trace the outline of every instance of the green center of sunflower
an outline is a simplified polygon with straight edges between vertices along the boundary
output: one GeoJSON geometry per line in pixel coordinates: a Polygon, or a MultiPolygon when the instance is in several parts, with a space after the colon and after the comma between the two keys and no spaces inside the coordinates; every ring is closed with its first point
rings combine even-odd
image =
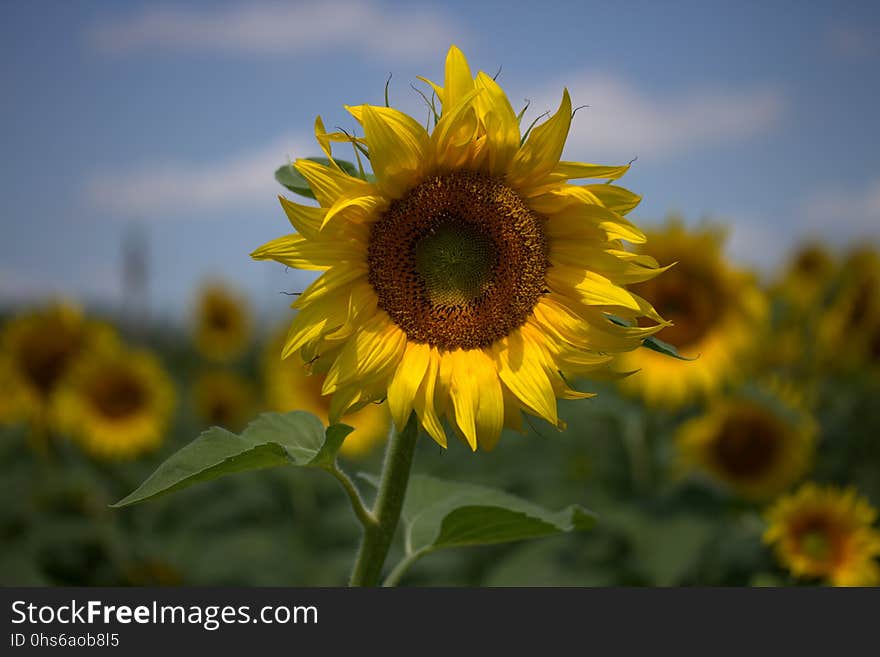
{"type": "Polygon", "coordinates": [[[831,555],[832,547],[826,532],[815,529],[802,534],[800,542],[800,547],[803,553],[811,559],[818,561],[827,561],[831,555]]]}
{"type": "Polygon", "coordinates": [[[473,172],[461,171],[430,177],[390,205],[387,211],[371,226],[367,258],[369,282],[377,293],[379,305],[412,341],[427,343],[444,350],[485,348],[524,323],[545,289],[544,277],[548,266],[547,245],[542,218],[532,211],[513,190],[497,179],[473,172]]]}
{"type": "Polygon", "coordinates": [[[415,269],[422,276],[430,302],[438,305],[455,306],[469,303],[480,296],[492,278],[494,268],[495,252],[491,243],[485,236],[468,224],[457,222],[449,222],[438,226],[434,232],[422,238],[416,246],[415,255],[415,269]]]}

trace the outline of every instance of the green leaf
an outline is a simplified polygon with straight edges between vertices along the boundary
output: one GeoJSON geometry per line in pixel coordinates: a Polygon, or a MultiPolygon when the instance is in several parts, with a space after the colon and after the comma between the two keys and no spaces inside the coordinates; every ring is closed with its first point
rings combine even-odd
{"type": "MultiPolygon", "coordinates": [[[[291,162],[278,168],[275,172],[275,179],[282,185],[291,191],[302,196],[313,199],[315,198],[307,181],[296,169],[291,162]]],[[[342,159],[334,158],[335,162],[339,165],[341,169],[350,175],[356,177],[360,177],[356,165],[351,162],[342,159]]],[[[326,157],[310,157],[305,159],[329,166],[330,162],[326,157]]],[[[368,174],[367,179],[372,178],[368,174]]]]}
{"type": "MultiPolygon", "coordinates": [[[[562,510],[554,512],[503,491],[484,486],[445,480],[425,475],[415,475],[410,480],[401,516],[401,523],[405,538],[405,556],[388,577],[385,584],[395,584],[416,560],[432,552],[447,548],[497,544],[555,535],[593,528],[596,518],[595,514],[577,505],[571,505],[562,510]]],[[[367,475],[360,475],[375,486],[378,482],[377,478],[367,475]]]]}
{"type": "Polygon", "coordinates": [[[402,515],[408,549],[412,551],[509,542],[592,528],[596,516],[581,507],[573,505],[557,512],[552,512],[525,500],[500,490],[479,485],[448,481],[424,475],[415,475],[410,482],[402,515]]]}
{"type": "Polygon", "coordinates": [[[326,429],[317,417],[304,411],[295,411],[288,413],[263,413],[238,435],[218,427],[213,427],[171,456],[133,492],[112,506],[122,507],[137,503],[231,473],[285,465],[326,468],[333,466],[338,449],[352,428],[342,424],[333,425],[326,429]]]}
{"type": "MultiPolygon", "coordinates": [[[[643,340],[641,347],[647,348],[676,359],[687,361],[697,360],[697,358],[686,357],[680,354],[675,346],[653,336],[649,336],[643,340]]],[[[606,317],[612,322],[620,326],[631,327],[633,324],[620,317],[610,314],[606,314],[606,317]]]]}

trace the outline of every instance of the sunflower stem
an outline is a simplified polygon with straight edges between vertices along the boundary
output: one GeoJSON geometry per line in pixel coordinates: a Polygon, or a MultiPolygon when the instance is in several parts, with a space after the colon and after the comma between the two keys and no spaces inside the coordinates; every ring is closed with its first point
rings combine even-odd
{"type": "Polygon", "coordinates": [[[350,580],[350,586],[376,586],[379,582],[382,570],[398,524],[408,484],[418,433],[418,423],[414,413],[402,431],[396,432],[392,435],[387,448],[380,482],[375,504],[371,515],[375,520],[375,524],[365,525],[362,539],[350,580]]]}

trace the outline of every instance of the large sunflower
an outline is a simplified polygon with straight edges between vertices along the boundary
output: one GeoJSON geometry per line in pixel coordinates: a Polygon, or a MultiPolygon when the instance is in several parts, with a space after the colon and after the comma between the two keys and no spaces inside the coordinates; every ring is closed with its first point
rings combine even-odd
{"type": "Polygon", "coordinates": [[[58,303],[23,313],[10,321],[0,336],[2,348],[3,376],[10,384],[12,391],[6,395],[4,416],[9,420],[45,423],[48,418],[47,412],[58,383],[74,363],[85,354],[117,342],[116,333],[107,325],[89,320],[78,307],[65,303],[58,303]]]}
{"type": "Polygon", "coordinates": [[[773,544],[779,561],[797,577],[820,578],[836,586],[880,586],[880,565],[877,560],[880,555],[880,532],[872,526],[878,516],[876,510],[852,489],[842,490],[832,486],[821,487],[809,482],[792,494],[780,499],[767,513],[768,527],[764,536],[765,542],[773,544]]]}
{"type": "Polygon", "coordinates": [[[662,328],[657,337],[675,346],[682,355],[696,360],[688,362],[674,360],[654,351],[640,350],[621,359],[623,370],[638,372],[620,382],[624,389],[642,396],[649,404],[675,408],[698,397],[712,393],[739,373],[744,355],[755,346],[755,338],[767,313],[767,305],[752,276],[729,265],[721,252],[722,234],[709,227],[688,229],[675,217],[660,228],[647,232],[648,242],[639,250],[666,265],[674,265],[661,277],[634,285],[631,289],[646,299],[673,325],[662,328]]]}
{"type": "Polygon", "coordinates": [[[52,409],[60,429],[68,434],[94,456],[111,459],[128,459],[156,448],[162,442],[174,403],[173,384],[155,357],[147,351],[120,348],[104,350],[78,362],[59,385],[52,409]]]}
{"type": "Polygon", "coordinates": [[[197,300],[194,318],[194,335],[197,348],[206,358],[216,361],[227,361],[235,359],[246,349],[251,333],[251,319],[245,300],[228,287],[218,282],[213,282],[202,287],[197,300]]]}
{"type": "Polygon", "coordinates": [[[375,182],[349,175],[333,161],[329,142],[350,140],[344,133],[326,133],[319,116],[315,134],[331,164],[298,159],[293,166],[308,182],[320,208],[280,201],[296,232],[267,243],[252,254],[255,259],[271,259],[293,267],[325,271],[293,304],[297,311],[282,356],[300,353],[304,361],[326,361],[325,394],[332,395],[331,420],[386,396],[395,423],[401,428],[414,410],[426,431],[441,445],[446,445],[443,416],[472,449],[494,447],[504,426],[519,427],[522,410],[558,425],[556,398],[586,398],[588,394],[572,390],[560,373],[583,374],[607,363],[616,353],[637,348],[644,337],[656,331],[663,320],[644,299],[626,290],[624,284],[650,279],[659,272],[654,259],[624,251],[621,241],[644,242],[643,233],[623,217],[641,198],[614,184],[572,185],[571,179],[618,179],[628,168],[560,161],[572,118],[572,105],[567,89],[555,114],[522,137],[518,117],[500,86],[483,71],[473,77],[464,55],[454,45],[447,54],[444,86],[429,82],[443,107],[431,134],[412,118],[391,107],[363,105],[346,107],[365,132],[357,145],[368,151],[375,182]],[[657,325],[644,328],[617,326],[606,314],[627,318],[650,317],[657,325]]]}
{"type": "Polygon", "coordinates": [[[745,498],[753,500],[767,500],[783,492],[799,480],[812,465],[817,429],[816,421],[798,405],[791,404],[779,397],[753,395],[719,399],[713,402],[704,414],[687,422],[680,427],[676,439],[682,463],[687,467],[704,473],[745,498]]]}
{"type": "MultiPolygon", "coordinates": [[[[314,372],[295,355],[283,361],[279,356],[285,342],[285,333],[280,333],[267,344],[263,360],[263,368],[267,402],[272,410],[283,412],[294,410],[304,410],[314,414],[326,423],[329,419],[331,402],[330,397],[323,395],[322,390],[325,378],[323,374],[314,372]]],[[[387,404],[371,403],[351,413],[345,418],[345,422],[356,429],[346,437],[340,452],[345,456],[353,458],[363,457],[388,437],[391,420],[387,404]]]]}

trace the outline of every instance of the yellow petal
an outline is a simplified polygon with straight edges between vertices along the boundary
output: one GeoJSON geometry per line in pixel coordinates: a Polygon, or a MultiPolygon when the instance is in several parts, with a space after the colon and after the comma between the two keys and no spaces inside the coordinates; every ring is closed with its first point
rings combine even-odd
{"type": "Polygon", "coordinates": [[[445,66],[444,94],[442,100],[444,112],[456,105],[459,101],[474,90],[474,81],[466,58],[458,46],[452,45],[447,54],[445,66]]]}
{"type": "Polygon", "coordinates": [[[340,386],[352,381],[361,381],[367,385],[386,376],[398,363],[403,354],[406,342],[406,335],[393,323],[385,312],[379,312],[356,333],[345,345],[329,370],[322,389],[322,394],[331,394],[340,386]]]}
{"type": "Polygon", "coordinates": [[[640,196],[622,187],[609,184],[591,184],[580,187],[593,194],[604,207],[621,214],[626,214],[638,205],[641,200],[640,196]]]}
{"type": "Polygon", "coordinates": [[[555,398],[552,386],[536,354],[528,348],[522,336],[521,328],[511,332],[503,339],[496,342],[492,349],[498,373],[503,383],[518,399],[520,403],[532,413],[545,419],[553,425],[557,424],[558,418],[555,398]]]}
{"type": "Polygon", "coordinates": [[[554,291],[565,293],[566,289],[577,291],[580,301],[588,305],[603,306],[618,306],[636,311],[640,310],[640,303],[631,292],[615,284],[605,277],[597,273],[580,268],[563,265],[555,265],[548,269],[546,280],[549,287],[554,291]]]}
{"type": "Polygon", "coordinates": [[[441,357],[437,350],[432,347],[429,351],[429,358],[426,371],[415,397],[414,406],[423,426],[430,436],[442,447],[447,447],[447,437],[435,407],[435,388],[439,373],[441,357]]]}
{"type": "Polygon", "coordinates": [[[554,169],[551,178],[559,177],[560,180],[579,179],[600,179],[615,180],[623,176],[630,169],[630,165],[614,166],[609,166],[577,162],[560,161],[556,168],[554,169]]]}
{"type": "Polygon", "coordinates": [[[328,226],[333,220],[345,220],[351,222],[359,222],[368,221],[384,209],[387,203],[384,197],[376,195],[366,195],[352,198],[342,197],[338,200],[327,210],[322,220],[320,228],[322,230],[328,226]]]}
{"type": "Polygon", "coordinates": [[[427,344],[410,342],[406,346],[406,350],[398,365],[387,391],[387,396],[392,418],[397,426],[398,430],[403,430],[412,412],[417,392],[423,381],[429,363],[431,347],[427,344]]]}
{"type": "Polygon", "coordinates": [[[501,176],[506,172],[520,144],[519,126],[516,115],[505,93],[493,79],[481,71],[475,80],[476,88],[485,90],[475,98],[474,102],[478,117],[484,128],[488,143],[488,170],[491,175],[501,176]]]}
{"type": "Polygon", "coordinates": [[[567,239],[551,239],[550,259],[551,263],[592,269],[618,284],[632,284],[651,279],[671,266],[660,268],[655,259],[650,256],[631,253],[616,249],[603,249],[592,240],[567,239]]]}
{"type": "Polygon", "coordinates": [[[329,208],[342,197],[351,197],[371,195],[376,191],[373,185],[363,180],[350,176],[344,172],[307,159],[298,159],[294,164],[295,168],[308,182],[311,190],[322,207],[329,208]]]}
{"type": "Polygon", "coordinates": [[[571,121],[571,100],[567,89],[565,89],[560,107],[556,113],[544,123],[534,128],[531,132],[526,142],[517,152],[513,160],[507,179],[510,185],[526,194],[529,187],[541,185],[544,180],[558,165],[569,130],[571,121]]]}
{"type": "Polygon", "coordinates": [[[341,290],[359,281],[366,282],[367,268],[365,264],[359,266],[351,263],[333,266],[314,281],[299,295],[291,307],[295,309],[301,309],[331,294],[337,295],[337,300],[341,290]]]}
{"type": "Polygon", "coordinates": [[[436,166],[440,168],[451,169],[474,167],[480,125],[473,102],[477,95],[483,93],[484,89],[475,89],[459,99],[458,103],[446,110],[432,133],[431,138],[436,166]]]}
{"type": "Polygon", "coordinates": [[[293,234],[274,239],[263,245],[250,254],[254,260],[274,260],[288,266],[301,269],[320,270],[326,269],[335,264],[343,262],[358,262],[363,260],[363,247],[356,242],[338,243],[331,246],[326,243],[307,239],[301,235],[293,234]]]}
{"type": "Polygon", "coordinates": [[[321,302],[313,304],[297,312],[290,326],[282,354],[282,358],[286,358],[303,348],[313,344],[320,339],[324,332],[337,328],[345,322],[347,309],[340,304],[325,299],[321,302]]]}
{"type": "Polygon", "coordinates": [[[323,218],[327,211],[325,208],[303,205],[290,201],[282,196],[278,197],[283,209],[295,231],[301,234],[307,238],[313,238],[317,233],[323,221],[323,218]]]}
{"type": "Polygon", "coordinates": [[[455,415],[456,423],[473,451],[484,441],[493,446],[497,441],[503,425],[504,409],[502,394],[494,363],[482,350],[471,350],[467,351],[459,349],[451,353],[452,367],[450,393],[455,415]]]}
{"type": "Polygon", "coordinates": [[[604,232],[609,240],[624,240],[634,243],[644,243],[647,239],[642,231],[619,213],[603,206],[595,195],[584,187],[566,185],[554,191],[528,200],[530,208],[548,217],[547,229],[550,234],[575,234],[584,226],[590,234],[595,227],[604,232]]]}
{"type": "Polygon", "coordinates": [[[425,128],[409,116],[393,108],[363,105],[356,110],[346,108],[362,122],[370,153],[370,162],[377,179],[377,185],[388,197],[397,198],[421,179],[430,156],[430,140],[425,128]]]}

